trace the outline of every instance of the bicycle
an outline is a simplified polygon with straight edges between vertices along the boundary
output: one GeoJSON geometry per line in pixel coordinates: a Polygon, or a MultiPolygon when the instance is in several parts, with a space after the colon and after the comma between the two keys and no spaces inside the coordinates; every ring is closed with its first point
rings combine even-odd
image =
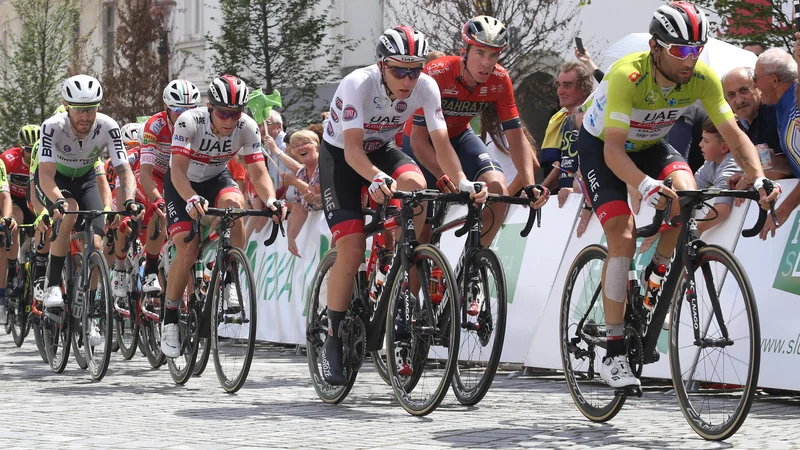
{"type": "MultiPolygon", "coordinates": [[[[640,377],[644,365],[658,361],[660,357],[657,345],[668,311],[672,309],[668,343],[672,381],[681,411],[696,433],[707,440],[723,440],[733,435],[744,422],[751,406],[758,380],[760,359],[760,330],[756,302],[749,279],[735,256],[724,248],[703,242],[698,236],[694,211],[705,206],[714,208],[705,202],[718,196],[759,200],[759,194],[754,191],[706,189],[678,191],[680,214],[677,222],[666,217],[664,211],[657,211],[652,224],[637,230],[637,237],[654,236],[664,220],[667,227],[681,227],[676,254],[670,261],[662,283],[654,298],[655,306],[651,313],[644,306],[644,296],[638,283],[639,275],[633,262],[630,267],[624,330],[628,359],[636,376],[640,377]],[[730,407],[730,411],[713,412],[717,408],[730,407]]],[[[605,246],[594,244],[583,249],[571,265],[563,292],[559,325],[562,362],[570,394],[581,413],[592,421],[604,422],[614,418],[630,395],[642,396],[641,388],[612,389],[600,382],[597,372],[606,344],[606,332],[602,307],[601,284],[602,270],[608,252],[605,246]]],[[[765,223],[767,211],[761,208],[758,220],[753,228],[741,232],[744,237],[756,236],[765,223]]],[[[671,209],[671,200],[667,202],[666,211],[671,209]]]]}
{"type": "MultiPolygon", "coordinates": [[[[219,241],[212,235],[201,241],[199,253],[190,277],[190,290],[179,309],[180,357],[167,359],[172,379],[179,384],[184,384],[192,375],[198,352],[200,339],[210,338],[210,350],[213,354],[216,373],[221,386],[227,393],[235,393],[242,387],[246,380],[252,360],[257,328],[257,304],[254,279],[248,258],[242,250],[231,245],[231,228],[236,219],[247,216],[271,217],[276,214],[280,215],[281,211],[228,208],[208,208],[205,215],[220,217],[217,235],[219,241]],[[201,259],[206,247],[218,244],[209,282],[205,284],[204,275],[206,266],[201,259]],[[225,303],[223,291],[227,283],[234,284],[240,303],[240,307],[230,307],[225,303]]],[[[184,239],[185,243],[191,242],[200,232],[200,217],[193,222],[190,233],[184,239]]],[[[273,221],[273,229],[269,238],[264,242],[265,247],[271,245],[277,237],[278,229],[283,233],[283,225],[273,221]]]]}
{"type": "MultiPolygon", "coordinates": [[[[138,239],[141,224],[140,220],[131,220],[130,225],[130,231],[127,236],[122,250],[126,253],[125,266],[127,285],[127,296],[123,298],[113,298],[113,314],[116,339],[121,353],[124,359],[129,360],[133,358],[138,347],[140,323],[139,315],[141,290],[140,270],[145,260],[143,249],[138,239]]],[[[111,255],[114,251],[115,230],[109,228],[106,235],[108,244],[111,248],[111,255]]]]}
{"type": "MultiPolygon", "coordinates": [[[[31,328],[32,301],[33,297],[32,281],[30,277],[33,240],[32,236],[35,230],[34,226],[29,224],[18,224],[21,244],[18,255],[19,266],[16,283],[18,287],[8,291],[7,303],[8,323],[9,330],[17,347],[21,347],[31,328]]],[[[12,238],[11,231],[8,227],[9,219],[4,225],[4,230],[6,251],[10,251],[12,238]]],[[[44,236],[41,237],[40,248],[44,246],[44,236]]],[[[13,280],[8,279],[8,285],[13,280]]]]}
{"type": "MultiPolygon", "coordinates": [[[[365,270],[361,270],[354,279],[351,302],[342,325],[343,359],[346,382],[341,386],[331,385],[324,380],[320,354],[328,331],[327,310],[327,287],[330,270],[337,256],[337,249],[333,248],[322,257],[316,271],[308,302],[307,331],[307,359],[312,382],[318,395],[323,402],[337,404],[344,400],[352,388],[366,353],[381,351],[384,334],[387,347],[387,367],[393,390],[402,407],[412,415],[425,415],[435,410],[446,395],[455,365],[454,361],[458,351],[458,330],[460,316],[455,313],[454,301],[432,303],[428,289],[420,289],[415,298],[410,287],[410,271],[412,266],[417,269],[420,281],[429,279],[431,270],[437,268],[441,270],[447,286],[456,286],[455,278],[444,254],[435,246],[417,243],[413,222],[414,209],[428,201],[468,202],[470,198],[465,194],[444,194],[429,189],[409,192],[397,191],[392,197],[401,200],[401,208],[387,208],[389,199],[371,214],[373,220],[364,226],[366,237],[385,230],[387,221],[393,220],[401,228],[383,290],[374,306],[369,299],[369,287],[365,270]],[[413,370],[412,375],[400,376],[395,357],[398,353],[407,356],[413,370]]],[[[453,293],[448,288],[443,295],[449,296],[453,293]]]]}
{"type": "MultiPolygon", "coordinates": [[[[439,208],[431,221],[432,229],[431,244],[438,246],[443,232],[462,226],[455,233],[456,238],[468,234],[456,268],[456,277],[460,297],[461,328],[458,361],[453,376],[452,388],[457,400],[464,405],[473,406],[480,402],[489,390],[499,365],[504,341],[508,306],[504,269],[496,253],[490,248],[481,246],[482,207],[469,203],[467,215],[443,224],[446,207],[439,208]],[[470,301],[476,301],[480,308],[475,314],[469,315],[470,301]]],[[[529,198],[488,194],[487,204],[499,202],[527,206],[530,202],[529,198]]],[[[527,223],[519,235],[524,238],[528,236],[535,221],[541,227],[541,209],[529,208],[527,223]]],[[[430,287],[432,294],[441,288],[442,280],[437,276],[431,276],[430,287]]]]}
{"type": "MultiPolygon", "coordinates": [[[[43,313],[43,337],[49,362],[54,372],[61,373],[65,369],[69,354],[69,345],[76,342],[83,343],[87,367],[92,378],[99,381],[106,375],[110,359],[113,330],[113,307],[109,279],[109,269],[101,251],[94,247],[94,234],[91,223],[94,218],[117,214],[121,216],[131,216],[135,213],[120,211],[76,210],[78,211],[63,211],[64,215],[75,215],[84,218],[83,237],[85,244],[82,256],[78,258],[80,267],[75,270],[69,257],[65,259],[62,293],[65,297],[65,307],[56,309],[46,308],[43,313]],[[100,343],[92,345],[89,336],[92,325],[99,328],[100,343]]],[[[51,242],[55,240],[60,232],[61,219],[54,224],[51,236],[51,242]]],[[[49,279],[50,265],[47,270],[49,279]]]]}

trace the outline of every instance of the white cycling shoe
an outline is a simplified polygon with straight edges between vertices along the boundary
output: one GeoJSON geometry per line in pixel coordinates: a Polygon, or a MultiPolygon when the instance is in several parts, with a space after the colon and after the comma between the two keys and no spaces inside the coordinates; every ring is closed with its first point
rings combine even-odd
{"type": "Polygon", "coordinates": [[[633,373],[631,369],[626,355],[619,355],[611,358],[605,357],[600,368],[600,376],[608,385],[614,388],[622,388],[630,386],[641,386],[641,382],[633,373]]]}

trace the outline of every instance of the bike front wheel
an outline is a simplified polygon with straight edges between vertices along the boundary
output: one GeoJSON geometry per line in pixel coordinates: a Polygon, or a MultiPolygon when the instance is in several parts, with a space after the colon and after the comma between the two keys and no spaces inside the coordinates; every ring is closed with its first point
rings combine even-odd
{"type": "MultiPolygon", "coordinates": [[[[124,359],[131,360],[136,353],[139,342],[139,328],[138,311],[139,307],[138,303],[141,296],[139,289],[139,266],[134,267],[134,263],[137,259],[133,257],[134,246],[131,246],[130,252],[126,263],[126,267],[128,274],[128,283],[132,288],[123,300],[123,310],[113,308],[116,341],[119,345],[119,349],[124,359]]],[[[121,301],[115,298],[115,302],[121,301]]]]}
{"type": "Polygon", "coordinates": [[[90,288],[86,294],[82,317],[82,330],[84,346],[89,372],[93,379],[101,381],[107,372],[110,361],[114,331],[113,326],[114,321],[111,289],[109,282],[109,270],[105,260],[100,252],[95,251],[90,254],[88,260],[87,273],[88,279],[84,281],[95,288],[90,288]]]}
{"type": "Polygon", "coordinates": [[[733,435],[745,421],[753,401],[758,381],[760,362],[760,328],[755,298],[749,279],[737,258],[721,246],[708,245],[698,250],[691,277],[685,266],[678,277],[679,286],[674,290],[670,328],[669,351],[673,384],[682,412],[692,428],[702,437],[709,440],[723,440],[733,435]],[[699,342],[695,335],[695,325],[699,330],[699,342]],[[695,286],[689,285],[691,279],[695,286]]]}
{"type": "Polygon", "coordinates": [[[216,276],[212,287],[211,334],[211,348],[214,358],[214,365],[220,384],[226,392],[233,393],[239,390],[246,381],[252,361],[257,328],[257,308],[254,278],[247,257],[240,248],[229,248],[223,257],[221,267],[215,268],[216,276]],[[236,296],[238,305],[231,306],[227,299],[236,296]]]}

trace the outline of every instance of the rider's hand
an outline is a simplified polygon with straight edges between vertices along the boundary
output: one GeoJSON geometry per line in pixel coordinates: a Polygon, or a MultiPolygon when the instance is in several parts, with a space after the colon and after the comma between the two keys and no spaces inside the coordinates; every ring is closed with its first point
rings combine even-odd
{"type": "Polygon", "coordinates": [[[132,220],[130,216],[125,216],[120,219],[118,229],[122,234],[127,235],[129,234],[131,230],[131,225],[130,227],[131,220],[132,220]]]}
{"type": "Polygon", "coordinates": [[[133,219],[139,220],[143,218],[145,210],[141,204],[131,199],[127,199],[124,203],[125,210],[132,214],[133,219]]]}
{"type": "Polygon", "coordinates": [[[444,193],[456,193],[457,191],[456,187],[447,175],[448,174],[444,174],[437,180],[436,185],[437,189],[444,193]]]}
{"type": "Polygon", "coordinates": [[[755,178],[753,188],[760,193],[760,198],[759,202],[761,207],[764,209],[770,209],[770,202],[776,202],[782,192],[781,186],[776,182],[763,177],[755,178]],[[768,196],[766,190],[771,190],[768,196]]]}
{"type": "Polygon", "coordinates": [[[196,220],[197,218],[206,214],[208,206],[207,200],[201,196],[195,194],[189,198],[186,204],[186,210],[187,212],[193,220],[196,220]]]}
{"type": "Polygon", "coordinates": [[[275,198],[270,198],[264,203],[268,208],[274,212],[277,212],[280,207],[280,215],[273,215],[273,222],[279,223],[285,219],[287,209],[283,201],[276,200],[275,198]]]}
{"type": "Polygon", "coordinates": [[[769,234],[773,238],[777,229],[785,223],[789,218],[792,212],[791,210],[786,210],[781,206],[775,208],[775,213],[779,222],[776,227],[776,225],[773,220],[771,214],[768,214],[764,226],[759,234],[760,240],[765,240],[769,234]]]}
{"type": "Polygon", "coordinates": [[[549,200],[550,194],[549,189],[541,185],[530,185],[525,187],[524,190],[528,198],[532,200],[530,206],[535,209],[539,209],[549,200]]]}
{"type": "Polygon", "coordinates": [[[153,213],[163,220],[167,219],[166,218],[166,212],[165,214],[166,206],[165,201],[163,197],[159,197],[149,205],[153,213]]]}
{"type": "Polygon", "coordinates": [[[659,181],[647,176],[646,176],[638,187],[638,192],[642,195],[643,201],[657,209],[662,209],[666,206],[666,201],[665,197],[669,197],[676,201],[678,198],[676,192],[672,189],[664,185],[663,181],[659,181]]]}
{"type": "Polygon", "coordinates": [[[50,217],[48,213],[47,213],[45,208],[44,214],[37,217],[34,221],[35,229],[41,233],[45,233],[48,230],[50,222],[50,217]]]}
{"type": "Polygon", "coordinates": [[[373,178],[372,182],[369,187],[369,196],[377,203],[381,204],[385,201],[385,196],[391,197],[396,189],[396,181],[388,175],[382,172],[378,172],[373,178]]]}
{"type": "Polygon", "coordinates": [[[8,223],[8,227],[12,232],[16,230],[18,225],[16,221],[13,217],[8,218],[10,219],[8,223]]]}
{"type": "Polygon", "coordinates": [[[63,216],[63,212],[66,212],[68,209],[68,204],[64,198],[59,198],[52,206],[50,209],[52,213],[52,220],[60,220],[63,216]]]}
{"type": "Polygon", "coordinates": [[[562,208],[568,198],[569,194],[570,194],[574,191],[570,188],[561,188],[557,194],[558,198],[558,208],[562,208]]]}
{"type": "Polygon", "coordinates": [[[643,240],[639,247],[638,252],[639,254],[643,254],[651,248],[653,244],[657,241],[660,235],[659,233],[644,239],[643,240]]]}
{"type": "Polygon", "coordinates": [[[465,193],[469,193],[472,200],[474,200],[474,204],[476,205],[485,203],[488,196],[488,190],[485,183],[481,182],[472,182],[468,180],[461,180],[459,183],[459,191],[465,193]]]}

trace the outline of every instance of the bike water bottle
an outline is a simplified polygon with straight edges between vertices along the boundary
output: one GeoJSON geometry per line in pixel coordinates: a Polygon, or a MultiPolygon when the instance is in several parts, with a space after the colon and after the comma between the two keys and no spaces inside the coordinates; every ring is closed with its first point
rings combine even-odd
{"type": "Polygon", "coordinates": [[[388,264],[381,264],[381,258],[379,257],[376,263],[375,278],[370,290],[370,299],[376,303],[380,297],[387,275],[389,268],[388,264]]]}
{"type": "Polygon", "coordinates": [[[666,265],[660,264],[653,269],[648,279],[646,296],[644,300],[644,306],[648,311],[652,311],[655,306],[655,297],[661,286],[664,276],[666,273],[666,265]]]}
{"type": "Polygon", "coordinates": [[[200,261],[196,261],[194,268],[194,275],[196,280],[202,280],[204,272],[204,266],[202,262],[200,261]]]}
{"type": "Polygon", "coordinates": [[[442,281],[443,273],[439,267],[434,267],[431,271],[429,282],[430,295],[432,303],[437,304],[441,303],[443,296],[443,279],[442,281]]]}

